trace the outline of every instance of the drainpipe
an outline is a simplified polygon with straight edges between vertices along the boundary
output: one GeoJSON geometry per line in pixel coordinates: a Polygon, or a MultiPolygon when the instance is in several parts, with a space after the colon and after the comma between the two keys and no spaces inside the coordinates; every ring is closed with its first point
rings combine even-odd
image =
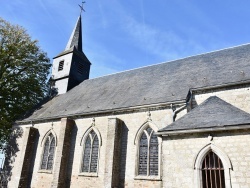
{"type": "Polygon", "coordinates": [[[190,89],[186,98],[186,100],[187,112],[191,111],[193,107],[192,106],[192,102],[193,94],[191,89],[190,89]]]}
{"type": "Polygon", "coordinates": [[[177,109],[175,109],[173,108],[173,104],[171,104],[171,108],[173,112],[172,118],[173,122],[174,122],[177,115],[177,113],[178,113],[187,107],[187,105],[186,104],[177,109]]]}

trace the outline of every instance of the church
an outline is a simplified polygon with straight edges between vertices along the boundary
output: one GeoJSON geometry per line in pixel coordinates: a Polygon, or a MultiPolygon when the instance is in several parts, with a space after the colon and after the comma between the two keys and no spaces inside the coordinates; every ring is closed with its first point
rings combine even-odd
{"type": "Polygon", "coordinates": [[[100,188],[135,188],[250,188],[250,182],[250,48],[250,44],[225,49],[154,65],[126,71],[97,78],[89,79],[91,63],[82,50],[82,28],[80,15],[65,50],[53,59],[52,76],[52,86],[58,93],[54,98],[42,105],[28,117],[17,122],[13,128],[22,133],[16,138],[17,149],[10,161],[10,176],[8,180],[8,188],[24,188],[28,187],[37,188],[100,188]]]}

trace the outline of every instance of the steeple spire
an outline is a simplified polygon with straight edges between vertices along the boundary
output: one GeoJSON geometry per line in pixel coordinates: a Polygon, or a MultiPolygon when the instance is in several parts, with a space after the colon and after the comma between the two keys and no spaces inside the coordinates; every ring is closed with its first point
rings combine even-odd
{"type": "Polygon", "coordinates": [[[78,19],[74,29],[72,33],[65,49],[65,51],[71,49],[73,47],[75,47],[78,51],[82,52],[82,30],[81,19],[81,15],[82,11],[86,11],[83,8],[83,4],[86,2],[82,1],[82,5],[79,5],[80,9],[81,9],[79,18],[78,19]]]}
{"type": "Polygon", "coordinates": [[[82,52],[82,33],[81,18],[81,14],[78,19],[74,29],[72,33],[65,49],[65,51],[68,50],[74,46],[75,46],[75,47],[78,51],[82,52]]]}
{"type": "Polygon", "coordinates": [[[82,50],[82,33],[81,14],[83,10],[84,12],[83,6],[84,2],[82,2],[82,6],[79,5],[81,9],[80,16],[79,16],[73,31],[68,42],[66,47],[64,51],[52,59],[54,58],[53,63],[51,80],[53,81],[53,85],[52,88],[56,90],[58,94],[62,94],[65,93],[83,81],[90,78],[89,77],[90,67],[91,63],[90,62],[82,50]]]}

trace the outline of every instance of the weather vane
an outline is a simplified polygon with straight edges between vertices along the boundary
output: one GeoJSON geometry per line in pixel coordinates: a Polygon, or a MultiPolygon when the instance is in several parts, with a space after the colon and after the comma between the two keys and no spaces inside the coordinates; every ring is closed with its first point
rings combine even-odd
{"type": "Polygon", "coordinates": [[[82,1],[82,5],[80,5],[78,4],[80,8],[80,13],[81,15],[82,11],[86,12],[85,11],[83,7],[83,3],[84,5],[85,1],[82,1]]]}

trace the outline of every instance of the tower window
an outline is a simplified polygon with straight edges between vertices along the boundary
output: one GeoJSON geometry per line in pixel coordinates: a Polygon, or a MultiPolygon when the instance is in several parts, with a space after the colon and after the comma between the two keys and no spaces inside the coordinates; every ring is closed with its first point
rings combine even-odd
{"type": "Polygon", "coordinates": [[[78,64],[78,68],[77,69],[78,73],[83,74],[84,70],[84,66],[80,61],[78,64]]]}
{"type": "Polygon", "coordinates": [[[59,71],[63,70],[64,65],[64,61],[60,61],[59,63],[58,70],[59,71]]]}

